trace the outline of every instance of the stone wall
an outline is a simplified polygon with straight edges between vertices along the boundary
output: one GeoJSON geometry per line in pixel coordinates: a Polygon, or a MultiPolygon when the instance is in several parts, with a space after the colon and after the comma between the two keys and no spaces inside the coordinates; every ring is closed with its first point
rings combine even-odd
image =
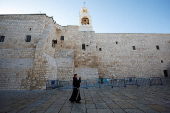
{"type": "Polygon", "coordinates": [[[55,48],[53,47],[52,46],[52,40],[56,39],[57,37],[57,31],[61,29],[61,26],[57,24],[56,23],[51,17],[48,17],[44,14],[30,14],[26,15],[0,15],[0,35],[6,36],[4,42],[0,42],[0,60],[1,64],[0,65],[1,69],[0,74],[0,89],[45,89],[46,84],[46,80],[51,79],[57,79],[57,68],[56,63],[54,57],[55,48]],[[31,42],[26,42],[25,40],[27,35],[31,35],[31,42]]]}
{"type": "Polygon", "coordinates": [[[32,14],[31,15],[23,14],[13,15],[13,14],[11,15],[0,15],[0,36],[3,35],[5,36],[5,39],[3,43],[1,41],[0,44],[0,49],[15,48],[35,48],[36,44],[37,43],[39,39],[39,35],[43,32],[45,24],[45,20],[46,16],[45,14],[40,14],[36,15],[32,14]],[[27,35],[31,35],[31,42],[26,42],[25,40],[27,35]],[[31,27],[31,31],[30,29],[31,27]]]}
{"type": "Polygon", "coordinates": [[[102,77],[120,78],[133,76],[136,77],[163,77],[164,75],[163,70],[168,70],[170,75],[170,45],[170,34],[96,34],[97,55],[98,57],[98,65],[99,75],[102,77]],[[161,50],[157,50],[156,48],[157,44],[161,50]],[[135,46],[136,50],[133,50],[132,46],[135,46]],[[102,51],[99,51],[99,48],[102,48],[102,51]],[[163,63],[161,63],[161,60],[163,60],[163,63]]]}
{"type": "Polygon", "coordinates": [[[164,70],[167,70],[170,77],[170,34],[138,34],[122,33],[118,34],[114,33],[107,34],[101,33],[96,33],[93,31],[79,31],[79,26],[60,26],[54,21],[52,17],[49,17],[44,14],[19,14],[17,15],[0,15],[0,36],[5,36],[4,42],[0,42],[0,89],[45,89],[46,81],[54,79],[65,80],[72,80],[73,75],[76,73],[84,79],[96,78],[100,77],[113,78],[121,78],[133,76],[134,77],[164,77],[164,70]],[[31,42],[26,42],[25,40],[27,35],[31,35],[31,42]],[[52,46],[53,40],[57,40],[57,44],[52,46]],[[61,36],[64,36],[64,40],[61,40],[61,36]],[[156,46],[159,46],[159,50],[157,50],[156,46]],[[135,50],[133,50],[133,46],[135,46],[135,50]],[[85,48],[82,48],[83,43],[85,48]]]}
{"type": "Polygon", "coordinates": [[[57,29],[55,24],[52,18],[46,17],[46,21],[45,28],[42,34],[40,35],[40,39],[37,45],[36,46],[35,56],[33,72],[31,81],[31,85],[30,89],[45,89],[46,85],[46,81],[52,79],[57,79],[57,68],[56,63],[54,57],[55,49],[56,48],[52,47],[52,40],[56,40],[57,36],[57,33],[58,29],[57,29]]]}
{"type": "Polygon", "coordinates": [[[27,49],[0,49],[0,89],[29,89],[31,81],[32,70],[33,68],[34,63],[34,59],[35,49],[33,48],[29,48],[27,49]]]}
{"type": "Polygon", "coordinates": [[[74,73],[73,74],[74,68],[74,50],[72,49],[63,49],[59,50],[56,50],[55,54],[55,58],[57,66],[57,78],[60,80],[72,80],[73,75],[74,73]]]}

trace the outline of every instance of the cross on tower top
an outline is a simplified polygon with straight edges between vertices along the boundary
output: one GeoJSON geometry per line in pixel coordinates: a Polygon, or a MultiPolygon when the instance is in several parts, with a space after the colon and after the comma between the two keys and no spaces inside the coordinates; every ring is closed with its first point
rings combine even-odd
{"type": "Polygon", "coordinates": [[[85,3],[84,1],[84,7],[85,5],[86,1],[85,3]]]}

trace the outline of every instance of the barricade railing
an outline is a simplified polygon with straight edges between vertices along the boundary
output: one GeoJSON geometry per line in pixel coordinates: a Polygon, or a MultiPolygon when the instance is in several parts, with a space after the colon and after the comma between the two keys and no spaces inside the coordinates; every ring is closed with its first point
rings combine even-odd
{"type": "Polygon", "coordinates": [[[112,88],[115,87],[126,87],[125,80],[123,79],[112,79],[112,88]]]}
{"type": "MultiPolygon", "coordinates": [[[[73,87],[73,81],[59,81],[59,89],[72,89],[73,87]]],[[[80,88],[87,88],[87,80],[81,80],[80,88]]]]}
{"type": "Polygon", "coordinates": [[[136,84],[138,87],[141,86],[150,85],[150,78],[136,78],[136,84]]]}
{"type": "Polygon", "coordinates": [[[50,88],[54,89],[52,88],[58,88],[59,86],[58,87],[59,80],[47,80],[46,83],[46,89],[50,88]]]}
{"type": "Polygon", "coordinates": [[[71,81],[59,81],[59,89],[72,89],[73,87],[73,82],[71,81]]]}
{"type": "MultiPolygon", "coordinates": [[[[161,77],[163,78],[158,77],[144,78],[127,77],[123,78],[125,79],[119,79],[103,78],[102,79],[96,78],[84,80],[81,81],[80,88],[97,87],[102,87],[111,86],[112,88],[115,87],[122,87],[122,86],[126,87],[126,85],[133,85],[142,86],[151,85],[149,86],[156,85],[165,85],[170,84],[170,78],[166,77],[161,77]]],[[[73,87],[73,81],[67,81],[51,80],[47,80],[46,85],[46,89],[50,88],[55,89],[53,88],[66,89],[72,89],[73,87]]]]}
{"type": "Polygon", "coordinates": [[[99,85],[99,79],[97,78],[93,78],[91,79],[87,79],[87,87],[98,87],[99,85]]]}
{"type": "Polygon", "coordinates": [[[162,83],[162,79],[159,77],[151,77],[150,80],[150,86],[155,85],[164,85],[162,83]]]}
{"type": "Polygon", "coordinates": [[[165,85],[169,85],[170,83],[170,78],[166,77],[162,77],[161,80],[162,80],[162,84],[165,85]]]}
{"type": "Polygon", "coordinates": [[[136,85],[136,77],[126,77],[124,78],[125,82],[125,85],[136,85]]]}
{"type": "Polygon", "coordinates": [[[106,86],[112,86],[112,79],[110,78],[100,78],[99,81],[99,87],[106,86]]]}

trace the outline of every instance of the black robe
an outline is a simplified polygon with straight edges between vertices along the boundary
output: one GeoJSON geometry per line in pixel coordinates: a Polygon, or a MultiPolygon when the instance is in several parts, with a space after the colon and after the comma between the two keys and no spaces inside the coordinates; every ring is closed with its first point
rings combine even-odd
{"type": "Polygon", "coordinates": [[[73,77],[73,90],[71,98],[69,100],[72,102],[77,101],[75,102],[79,102],[81,100],[79,87],[80,87],[81,80],[80,77],[78,81],[77,78],[73,77]]]}

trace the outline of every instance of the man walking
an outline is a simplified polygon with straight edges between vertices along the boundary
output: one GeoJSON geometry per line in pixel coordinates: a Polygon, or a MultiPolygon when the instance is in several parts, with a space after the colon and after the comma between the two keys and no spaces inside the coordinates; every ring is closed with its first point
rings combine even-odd
{"type": "Polygon", "coordinates": [[[72,102],[76,101],[74,102],[78,103],[82,103],[79,101],[81,100],[79,87],[80,87],[81,80],[81,76],[78,81],[77,76],[77,74],[74,74],[73,81],[73,90],[71,98],[69,100],[72,102]]]}

